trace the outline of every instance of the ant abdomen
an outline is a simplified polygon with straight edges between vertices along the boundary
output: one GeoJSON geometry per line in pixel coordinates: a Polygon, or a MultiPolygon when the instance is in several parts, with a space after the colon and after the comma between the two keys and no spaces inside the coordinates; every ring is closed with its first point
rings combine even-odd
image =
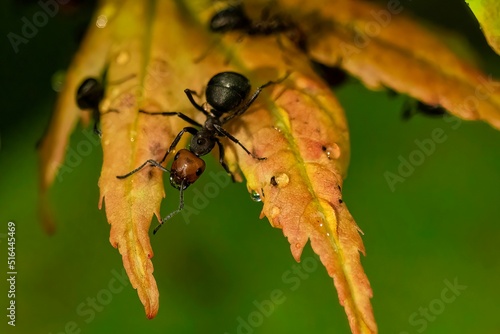
{"type": "Polygon", "coordinates": [[[244,76],[235,72],[224,72],[216,75],[211,78],[207,85],[206,94],[206,98],[209,105],[213,107],[212,111],[216,116],[220,116],[224,113],[226,113],[235,109],[245,100],[249,93],[251,88],[249,80],[244,76]]]}
{"type": "Polygon", "coordinates": [[[94,109],[98,108],[99,104],[104,96],[104,90],[101,84],[97,79],[91,77],[86,79],[85,79],[79,87],[77,91],[76,101],[79,108],[82,109],[94,109]]]}
{"type": "Polygon", "coordinates": [[[214,32],[223,33],[238,30],[245,29],[251,25],[251,22],[244,12],[242,6],[231,6],[215,14],[212,18],[210,24],[210,30],[214,32]]]}

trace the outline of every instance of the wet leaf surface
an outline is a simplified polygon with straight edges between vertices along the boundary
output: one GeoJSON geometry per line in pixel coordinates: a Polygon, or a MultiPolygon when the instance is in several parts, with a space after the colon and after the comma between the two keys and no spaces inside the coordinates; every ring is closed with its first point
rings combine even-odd
{"type": "Polygon", "coordinates": [[[466,2],[469,6],[478,20],[481,26],[481,28],[490,46],[494,49],[497,54],[500,54],[500,2],[493,0],[467,0],[466,2]]]}

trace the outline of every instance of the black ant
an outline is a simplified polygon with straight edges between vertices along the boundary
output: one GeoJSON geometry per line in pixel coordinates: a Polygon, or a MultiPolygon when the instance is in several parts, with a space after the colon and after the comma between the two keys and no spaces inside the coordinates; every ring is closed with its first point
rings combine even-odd
{"type": "Polygon", "coordinates": [[[191,104],[206,116],[205,124],[201,124],[181,112],[148,112],[140,109],[139,112],[150,115],[176,116],[199,128],[185,127],[178,133],[160,162],[150,159],[145,162],[137,168],[126,174],[116,178],[123,179],[139,171],[147,165],[160,168],[163,172],[170,172],[170,182],[172,186],[180,191],[180,201],[179,208],[160,221],[159,225],[153,230],[154,235],[164,223],[184,208],[183,191],[198,179],[205,169],[205,163],[200,157],[210,153],[217,143],[219,151],[219,162],[228,174],[235,180],[224,160],[224,148],[218,137],[226,137],[239,146],[248,154],[258,161],[267,159],[258,157],[248,150],[241,142],[222,127],[226,123],[232,119],[245,113],[265,87],[284,81],[289,74],[277,81],[270,81],[260,87],[247,99],[251,88],[250,81],[243,75],[233,72],[222,72],[212,77],[208,82],[205,94],[207,102],[210,108],[204,103],[204,107],[195,102],[192,94],[197,92],[187,89],[183,90],[191,104]],[[193,135],[189,149],[180,149],[175,156],[170,171],[161,165],[166,159],[169,153],[174,150],[182,135],[187,132],[193,135]]]}
{"type": "MultiPolygon", "coordinates": [[[[260,21],[254,22],[248,17],[244,10],[242,5],[240,4],[234,6],[230,6],[216,13],[211,19],[209,26],[210,31],[223,34],[230,32],[238,31],[251,36],[260,35],[267,36],[279,33],[285,33],[288,38],[302,51],[306,51],[306,45],[304,33],[291,20],[279,15],[270,16],[270,8],[266,7],[262,12],[260,21]]],[[[193,61],[196,63],[200,62],[209,53],[214,44],[200,56],[193,61]]]]}
{"type": "Polygon", "coordinates": [[[446,110],[442,107],[430,105],[424,103],[420,101],[411,101],[407,100],[403,106],[403,111],[402,118],[406,121],[410,119],[415,115],[420,113],[430,117],[441,117],[446,114],[446,110]]]}
{"type": "MultiPolygon", "coordinates": [[[[99,109],[99,105],[104,97],[105,90],[104,87],[103,82],[105,82],[106,77],[106,73],[105,71],[102,81],[94,77],[89,77],[83,80],[78,89],[76,96],[76,100],[78,107],[82,110],[88,109],[92,110],[92,114],[94,121],[94,128],[93,126],[94,133],[101,137],[102,135],[99,125],[101,114],[99,109]]],[[[118,84],[130,79],[135,75],[130,75],[123,79],[112,83],[114,84],[118,84]]],[[[119,112],[115,109],[110,109],[101,113],[103,114],[111,112],[119,112]]]]}
{"type": "Polygon", "coordinates": [[[286,33],[288,38],[291,40],[302,50],[306,49],[304,34],[300,30],[295,23],[284,17],[276,14],[271,17],[269,7],[266,7],[262,12],[260,21],[254,22],[247,16],[241,4],[235,6],[231,6],[216,13],[212,18],[210,22],[210,31],[218,33],[225,33],[233,31],[240,31],[248,35],[270,35],[278,33],[286,33]]]}

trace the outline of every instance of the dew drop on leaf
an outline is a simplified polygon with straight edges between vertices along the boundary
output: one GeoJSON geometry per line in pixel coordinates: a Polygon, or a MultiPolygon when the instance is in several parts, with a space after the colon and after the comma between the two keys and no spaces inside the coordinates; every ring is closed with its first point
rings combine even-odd
{"type": "Polygon", "coordinates": [[[326,154],[329,160],[330,159],[337,159],[340,157],[341,153],[341,151],[339,145],[335,143],[331,144],[333,145],[322,146],[322,149],[326,154]]]}
{"type": "Polygon", "coordinates": [[[66,75],[66,71],[62,70],[58,70],[52,75],[51,80],[51,85],[52,89],[56,92],[60,92],[65,80],[66,75]]]}
{"type": "Polygon", "coordinates": [[[107,16],[105,15],[99,15],[96,21],[96,26],[99,28],[105,28],[107,24],[108,20],[107,16]]]}
{"type": "Polygon", "coordinates": [[[256,202],[261,202],[262,200],[260,195],[257,191],[253,190],[252,190],[250,195],[252,200],[256,202]]]}
{"type": "Polygon", "coordinates": [[[130,53],[126,51],[121,51],[116,57],[116,61],[118,65],[125,65],[130,59],[130,53]]]}
{"type": "Polygon", "coordinates": [[[288,174],[284,173],[282,173],[274,177],[274,180],[278,187],[281,188],[286,187],[288,184],[290,180],[288,174]]]}

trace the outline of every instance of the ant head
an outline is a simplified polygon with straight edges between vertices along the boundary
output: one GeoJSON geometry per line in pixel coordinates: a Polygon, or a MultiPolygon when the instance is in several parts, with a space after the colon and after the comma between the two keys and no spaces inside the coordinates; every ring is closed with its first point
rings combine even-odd
{"type": "Polygon", "coordinates": [[[236,6],[232,6],[218,12],[213,16],[210,22],[210,31],[215,32],[223,33],[236,30],[248,28],[251,24],[250,20],[245,14],[241,5],[236,6]]]}
{"type": "Polygon", "coordinates": [[[97,79],[93,78],[86,78],[78,88],[76,98],[77,104],[80,109],[96,109],[104,96],[104,89],[101,84],[97,79]]]}
{"type": "Polygon", "coordinates": [[[207,85],[206,94],[206,101],[215,109],[211,111],[218,117],[227,112],[233,110],[243,103],[250,91],[251,87],[249,80],[244,76],[235,72],[223,72],[218,74],[217,74],[211,78],[207,85]]]}
{"type": "Polygon", "coordinates": [[[186,189],[189,185],[195,182],[205,170],[205,162],[200,158],[190,151],[185,149],[180,149],[177,153],[174,158],[171,168],[170,175],[170,181],[172,186],[177,189],[182,190],[186,189]]]}

